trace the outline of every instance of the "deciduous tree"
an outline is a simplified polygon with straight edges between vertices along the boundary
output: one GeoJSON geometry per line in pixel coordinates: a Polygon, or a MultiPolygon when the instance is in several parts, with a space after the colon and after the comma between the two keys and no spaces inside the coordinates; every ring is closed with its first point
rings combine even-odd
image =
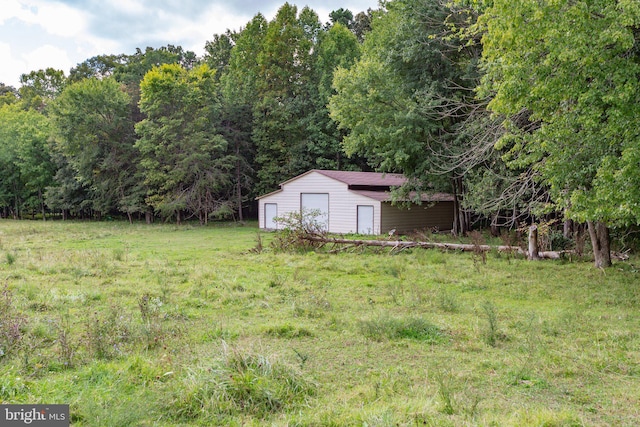
{"type": "Polygon", "coordinates": [[[568,2],[518,0],[514,1],[496,0],[481,19],[487,29],[483,41],[483,56],[486,73],[484,91],[494,98],[488,107],[509,117],[525,109],[530,112],[529,122],[539,123],[533,129],[510,123],[499,145],[509,163],[518,167],[531,165],[539,175],[541,182],[549,186],[556,209],[564,209],[569,217],[589,224],[596,266],[605,267],[611,264],[607,225],[640,224],[640,207],[636,183],[640,183],[640,134],[638,123],[640,113],[640,5],[637,1],[583,0],[568,2]]]}
{"type": "MultiPolygon", "coordinates": [[[[136,177],[138,154],[134,146],[134,125],[130,116],[130,98],[123,90],[122,86],[112,78],[103,79],[89,78],[68,86],[52,106],[52,116],[56,129],[56,146],[74,172],[76,181],[89,191],[82,206],[98,214],[119,210],[128,214],[144,209],[141,202],[136,206],[123,202],[134,190],[139,183],[136,177]]],[[[60,194],[53,190],[51,201],[55,192],[60,200],[70,200],[70,195],[60,194]]],[[[78,188],[69,188],[72,192],[78,188]]]]}
{"type": "Polygon", "coordinates": [[[227,142],[220,134],[220,105],[214,72],[206,64],[189,71],[175,64],[157,67],[148,72],[141,84],[140,110],[148,117],[136,125],[136,130],[140,136],[136,146],[141,150],[145,181],[149,187],[148,201],[164,218],[175,217],[179,224],[184,213],[192,213],[198,216],[201,222],[206,223],[210,214],[221,214],[230,212],[229,194],[234,158],[227,154],[227,142]]]}

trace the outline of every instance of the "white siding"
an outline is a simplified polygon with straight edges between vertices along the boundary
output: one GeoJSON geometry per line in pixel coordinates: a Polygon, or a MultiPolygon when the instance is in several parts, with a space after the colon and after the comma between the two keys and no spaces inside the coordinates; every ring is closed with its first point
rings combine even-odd
{"type": "Polygon", "coordinates": [[[374,205],[374,234],[380,234],[380,202],[349,191],[346,184],[330,178],[316,172],[312,172],[303,175],[298,178],[288,182],[282,186],[282,190],[263,197],[259,199],[259,225],[260,229],[265,229],[264,216],[264,203],[277,203],[278,216],[282,217],[289,213],[300,211],[301,193],[329,193],[329,231],[335,233],[355,233],[357,229],[357,205],[374,205]]]}

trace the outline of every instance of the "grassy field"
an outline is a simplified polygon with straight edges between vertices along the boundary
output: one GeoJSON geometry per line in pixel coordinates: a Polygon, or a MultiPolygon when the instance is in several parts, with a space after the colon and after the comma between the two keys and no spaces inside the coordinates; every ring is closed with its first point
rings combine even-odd
{"type": "Polygon", "coordinates": [[[263,251],[258,251],[256,226],[213,225],[208,227],[111,223],[16,222],[0,220],[0,403],[70,403],[73,426],[202,426],[225,425],[328,426],[634,426],[640,424],[640,275],[636,258],[605,271],[594,269],[590,262],[545,261],[536,263],[491,252],[484,263],[477,255],[426,250],[405,251],[394,254],[384,251],[277,253],[268,244],[274,236],[262,234],[263,251]]]}

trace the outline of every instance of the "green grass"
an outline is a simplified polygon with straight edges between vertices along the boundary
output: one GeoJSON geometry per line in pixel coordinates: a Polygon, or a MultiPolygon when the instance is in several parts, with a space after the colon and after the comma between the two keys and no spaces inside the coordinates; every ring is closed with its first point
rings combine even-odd
{"type": "Polygon", "coordinates": [[[0,403],[69,403],[74,426],[197,426],[226,425],[327,426],[528,426],[637,425],[640,417],[640,281],[636,258],[605,271],[594,269],[590,262],[532,261],[490,253],[482,264],[473,255],[416,249],[392,254],[382,251],[283,253],[269,249],[273,235],[261,234],[262,250],[255,250],[258,240],[255,225],[214,224],[206,227],[82,222],[20,222],[1,220],[0,235],[0,403]]]}

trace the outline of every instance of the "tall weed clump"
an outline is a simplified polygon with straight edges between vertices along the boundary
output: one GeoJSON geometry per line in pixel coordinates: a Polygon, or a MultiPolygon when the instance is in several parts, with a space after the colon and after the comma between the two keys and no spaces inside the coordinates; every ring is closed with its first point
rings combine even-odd
{"type": "Polygon", "coordinates": [[[246,414],[262,419],[272,414],[289,410],[303,403],[311,396],[315,394],[315,383],[305,377],[299,369],[262,355],[235,349],[225,348],[222,357],[210,368],[191,370],[175,392],[170,411],[175,419],[190,420],[209,416],[219,420],[225,417],[246,414]]]}
{"type": "Polygon", "coordinates": [[[152,297],[147,292],[138,299],[138,305],[142,323],[142,334],[146,343],[147,350],[156,347],[162,340],[164,336],[164,330],[162,322],[162,314],[160,310],[163,304],[161,299],[156,297],[152,297]]]}
{"type": "Polygon", "coordinates": [[[394,318],[387,316],[380,316],[376,318],[368,320],[363,320],[359,322],[359,329],[364,336],[375,341],[381,341],[385,339],[393,340],[400,339],[410,339],[422,341],[435,344],[445,340],[446,334],[442,329],[425,319],[420,317],[398,318],[394,318]]]}
{"type": "Polygon", "coordinates": [[[105,314],[96,312],[91,316],[89,316],[86,326],[86,346],[92,356],[98,359],[111,359],[119,356],[123,354],[125,349],[124,347],[130,340],[131,334],[128,320],[118,307],[113,307],[105,314]]]}
{"type": "Polygon", "coordinates": [[[6,283],[0,292],[0,362],[4,359],[16,353],[23,339],[23,329],[27,322],[26,317],[15,309],[13,294],[6,283]]]}
{"type": "Polygon", "coordinates": [[[489,301],[485,301],[482,307],[485,314],[487,322],[485,331],[484,332],[484,339],[486,343],[492,347],[496,347],[500,341],[506,340],[506,336],[501,332],[499,325],[498,316],[495,306],[489,301]]]}

